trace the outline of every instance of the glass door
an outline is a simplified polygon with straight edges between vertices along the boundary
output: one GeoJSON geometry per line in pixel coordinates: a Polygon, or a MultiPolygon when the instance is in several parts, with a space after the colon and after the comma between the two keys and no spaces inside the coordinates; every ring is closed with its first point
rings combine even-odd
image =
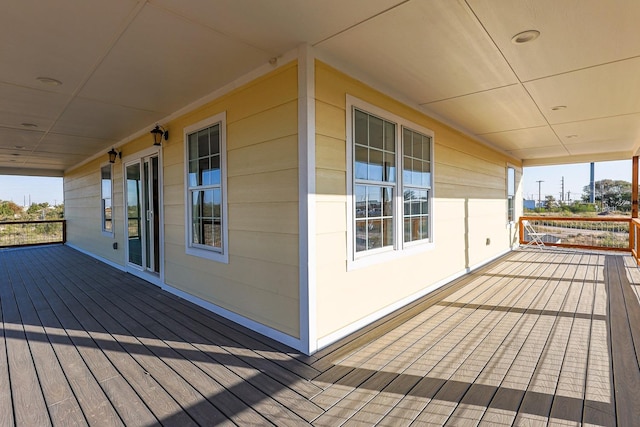
{"type": "Polygon", "coordinates": [[[128,261],[130,265],[142,270],[158,274],[160,273],[160,234],[159,161],[157,153],[129,163],[125,165],[126,183],[126,208],[128,261]]]}

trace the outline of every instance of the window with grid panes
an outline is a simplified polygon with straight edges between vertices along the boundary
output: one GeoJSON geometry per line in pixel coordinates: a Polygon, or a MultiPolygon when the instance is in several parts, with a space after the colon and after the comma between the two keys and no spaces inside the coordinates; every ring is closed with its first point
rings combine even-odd
{"type": "Polygon", "coordinates": [[[511,167],[507,167],[507,217],[509,223],[515,221],[515,168],[511,167]]]}
{"type": "Polygon", "coordinates": [[[404,207],[403,211],[404,241],[406,243],[422,240],[429,238],[429,200],[431,185],[431,163],[430,158],[431,138],[403,126],[402,138],[403,142],[403,189],[404,207]]]}
{"type": "Polygon", "coordinates": [[[112,165],[106,165],[101,168],[101,215],[102,231],[106,233],[113,233],[112,203],[112,165]]]}
{"type": "Polygon", "coordinates": [[[432,138],[411,128],[411,124],[405,121],[385,118],[354,106],[352,115],[353,173],[353,249],[356,254],[366,254],[399,249],[408,246],[430,240],[430,207],[432,171],[431,161],[432,138]]]}
{"type": "Polygon", "coordinates": [[[225,219],[222,214],[222,192],[220,122],[211,126],[187,135],[188,151],[188,200],[190,215],[190,246],[205,248],[218,251],[223,251],[223,223],[225,219]]]}

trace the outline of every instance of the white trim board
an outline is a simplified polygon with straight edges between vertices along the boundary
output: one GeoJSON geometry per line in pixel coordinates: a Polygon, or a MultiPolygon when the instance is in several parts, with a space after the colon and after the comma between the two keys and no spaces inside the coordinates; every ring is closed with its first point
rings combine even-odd
{"type": "Polygon", "coordinates": [[[299,323],[301,342],[304,347],[302,351],[308,354],[315,352],[317,326],[316,315],[316,206],[315,195],[316,191],[315,172],[316,165],[315,158],[316,145],[315,136],[315,59],[313,51],[308,45],[304,45],[299,48],[298,69],[298,142],[299,202],[299,311],[300,315],[299,323]]]}

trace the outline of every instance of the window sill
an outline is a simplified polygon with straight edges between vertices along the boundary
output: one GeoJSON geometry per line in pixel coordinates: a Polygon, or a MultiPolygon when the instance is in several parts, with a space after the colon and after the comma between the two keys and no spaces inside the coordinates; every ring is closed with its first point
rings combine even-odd
{"type": "Polygon", "coordinates": [[[229,262],[228,254],[226,253],[217,252],[209,250],[192,247],[187,247],[185,251],[186,254],[226,264],[230,263],[229,262]]]}

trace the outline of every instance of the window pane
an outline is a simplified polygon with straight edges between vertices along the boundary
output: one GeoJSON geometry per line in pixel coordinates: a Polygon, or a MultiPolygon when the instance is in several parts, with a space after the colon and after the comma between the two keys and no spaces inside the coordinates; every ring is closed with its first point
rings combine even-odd
{"type": "Polygon", "coordinates": [[[382,215],[385,216],[393,216],[393,189],[391,188],[384,188],[382,189],[383,195],[383,204],[382,215]]]}
{"type": "Polygon", "coordinates": [[[384,150],[391,152],[395,152],[395,124],[389,122],[385,122],[384,125],[385,132],[384,143],[384,150]]]}
{"type": "Polygon", "coordinates": [[[209,157],[205,157],[198,160],[198,167],[199,173],[197,185],[208,185],[212,184],[211,179],[211,175],[209,157]]]}
{"type": "Polygon", "coordinates": [[[356,252],[363,251],[367,249],[367,224],[366,220],[357,220],[356,223],[356,252]]]}
{"type": "Polygon", "coordinates": [[[383,243],[382,238],[382,221],[378,219],[368,220],[367,249],[372,249],[381,248],[383,243]]]}
{"type": "Polygon", "coordinates": [[[403,155],[411,157],[412,155],[412,138],[411,131],[405,128],[403,128],[403,155]]]}
{"type": "Polygon", "coordinates": [[[384,219],[382,223],[383,225],[383,243],[382,241],[383,246],[392,246],[394,241],[393,236],[393,219],[389,218],[388,219],[384,219]]]}
{"type": "Polygon", "coordinates": [[[396,172],[395,163],[395,155],[390,153],[384,152],[384,181],[391,182],[395,182],[396,178],[395,176],[396,172]]]}
{"type": "Polygon", "coordinates": [[[358,144],[368,146],[368,116],[366,113],[356,110],[354,116],[355,116],[354,137],[355,143],[358,144]]]}
{"type": "Polygon", "coordinates": [[[404,220],[404,242],[408,242],[412,241],[411,236],[411,221],[409,217],[405,217],[404,220]]]}
{"type": "Polygon", "coordinates": [[[220,154],[220,125],[216,125],[210,128],[209,127],[210,133],[209,137],[210,145],[210,155],[220,154]]]}
{"type": "Polygon", "coordinates": [[[356,218],[366,218],[367,211],[366,192],[366,186],[355,186],[355,202],[356,218]]]}
{"type": "Polygon", "coordinates": [[[424,186],[425,187],[431,187],[431,183],[430,162],[422,162],[422,168],[421,181],[420,185],[424,186]]]}
{"type": "Polygon", "coordinates": [[[423,159],[423,151],[422,140],[421,135],[419,135],[414,133],[412,136],[412,157],[419,159],[423,159]]]}
{"type": "Polygon", "coordinates": [[[194,187],[198,185],[198,162],[197,160],[193,160],[189,162],[188,184],[189,187],[194,187]]]}
{"type": "Polygon", "coordinates": [[[371,149],[369,151],[368,180],[379,181],[383,181],[383,152],[381,151],[371,149]]]}
{"type": "Polygon", "coordinates": [[[209,131],[210,130],[206,129],[198,132],[198,151],[195,157],[205,157],[210,154],[209,145],[209,131]]]}
{"type": "Polygon", "coordinates": [[[428,193],[427,191],[423,191],[421,195],[421,214],[428,214],[428,193]]]}
{"type": "Polygon", "coordinates": [[[507,170],[507,195],[510,196],[514,196],[515,194],[515,169],[510,167],[507,170]]]}
{"type": "Polygon", "coordinates": [[[420,219],[420,232],[419,236],[416,237],[419,239],[427,239],[429,238],[428,225],[428,216],[422,216],[420,219]]]}
{"type": "Polygon", "coordinates": [[[368,148],[356,145],[355,150],[355,179],[361,179],[366,180],[368,177],[368,148]]]}
{"type": "Polygon", "coordinates": [[[384,145],[383,140],[383,120],[373,116],[369,116],[369,146],[374,148],[383,149],[384,145]]]}
{"type": "Polygon", "coordinates": [[[367,217],[381,217],[381,187],[369,186],[367,188],[367,217]]]}
{"type": "Polygon", "coordinates": [[[404,185],[412,185],[412,159],[410,158],[405,157],[403,163],[403,177],[404,185]]]}

